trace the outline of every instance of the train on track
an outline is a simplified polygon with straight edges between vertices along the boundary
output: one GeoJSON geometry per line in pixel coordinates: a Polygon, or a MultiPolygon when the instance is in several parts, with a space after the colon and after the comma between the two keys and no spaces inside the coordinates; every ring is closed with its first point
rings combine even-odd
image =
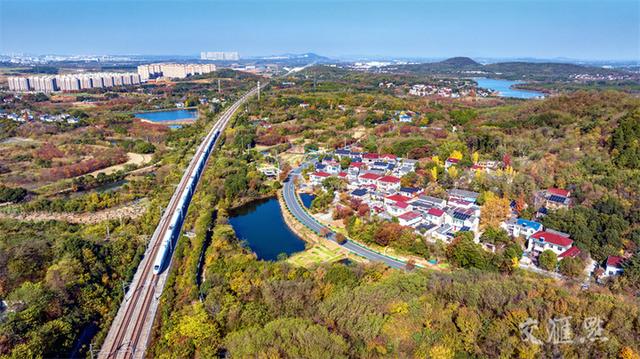
{"type": "Polygon", "coordinates": [[[163,272],[171,257],[175,242],[179,234],[191,200],[197,186],[199,178],[203,171],[208,158],[220,133],[220,130],[214,132],[208,141],[204,141],[199,147],[192,161],[198,161],[194,164],[190,162],[190,173],[184,185],[184,188],[177,200],[177,204],[174,208],[172,213],[168,214],[170,222],[168,228],[162,236],[159,249],[154,260],[153,269],[153,273],[157,275],[163,272]]]}

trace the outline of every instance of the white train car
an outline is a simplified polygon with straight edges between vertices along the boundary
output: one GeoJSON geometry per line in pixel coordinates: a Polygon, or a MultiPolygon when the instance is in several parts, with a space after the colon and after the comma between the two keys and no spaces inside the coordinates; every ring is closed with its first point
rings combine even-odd
{"type": "Polygon", "coordinates": [[[215,142],[221,131],[216,131],[209,139],[198,147],[197,153],[204,152],[202,156],[194,156],[192,161],[197,161],[194,166],[194,170],[187,179],[185,185],[185,189],[177,200],[176,210],[170,214],[169,224],[169,228],[166,232],[160,243],[160,248],[154,259],[153,270],[154,274],[159,274],[163,271],[168,260],[171,256],[173,249],[175,240],[180,233],[184,218],[187,212],[189,204],[197,186],[198,180],[204,170],[204,167],[215,142]]]}

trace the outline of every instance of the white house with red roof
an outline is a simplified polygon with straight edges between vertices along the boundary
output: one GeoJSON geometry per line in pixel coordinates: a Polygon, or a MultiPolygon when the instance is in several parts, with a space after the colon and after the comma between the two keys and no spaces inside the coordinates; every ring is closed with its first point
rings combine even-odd
{"type": "Polygon", "coordinates": [[[398,202],[408,202],[412,199],[411,198],[400,194],[392,194],[394,195],[389,195],[384,198],[384,203],[387,204],[392,204],[398,202]]]}
{"type": "Polygon", "coordinates": [[[409,204],[407,202],[403,202],[399,201],[400,202],[395,202],[389,203],[384,205],[384,208],[389,215],[395,217],[397,217],[403,214],[408,211],[412,211],[413,207],[409,204]]]}
{"type": "Polygon", "coordinates": [[[377,181],[378,189],[384,192],[389,193],[396,191],[400,189],[400,178],[393,176],[388,175],[386,176],[380,177],[377,181]]]}
{"type": "Polygon", "coordinates": [[[331,161],[324,161],[325,166],[324,171],[330,174],[337,174],[341,171],[341,167],[339,163],[333,160],[329,160],[331,161]]]}
{"type": "Polygon", "coordinates": [[[448,167],[454,166],[459,164],[460,160],[456,158],[450,158],[452,157],[448,158],[447,159],[445,162],[445,168],[450,168],[448,167]]]}
{"type": "Polygon", "coordinates": [[[402,214],[397,217],[400,225],[410,227],[416,227],[422,222],[422,218],[421,214],[413,211],[409,211],[403,214],[402,214]]]}
{"type": "Polygon", "coordinates": [[[310,181],[312,185],[321,185],[323,181],[327,178],[331,176],[329,173],[322,171],[317,171],[315,172],[310,174],[309,177],[310,181]]]}
{"type": "Polygon", "coordinates": [[[529,239],[527,250],[532,253],[541,253],[546,250],[552,250],[558,257],[560,259],[577,256],[580,252],[578,248],[573,246],[573,241],[567,236],[553,232],[545,231],[540,231],[533,234],[529,239]]]}
{"type": "Polygon", "coordinates": [[[358,177],[360,184],[367,185],[376,185],[377,188],[377,180],[383,176],[374,173],[366,172],[368,173],[363,173],[358,176],[358,177]]]}
{"type": "Polygon", "coordinates": [[[375,153],[367,153],[362,155],[363,162],[367,164],[370,164],[377,161],[379,159],[379,155],[375,153]]]}
{"type": "Polygon", "coordinates": [[[379,159],[389,163],[395,163],[397,160],[397,156],[390,154],[384,154],[380,156],[379,159]]]}
{"type": "Polygon", "coordinates": [[[426,221],[439,226],[445,223],[447,214],[444,210],[437,208],[433,207],[435,208],[430,208],[427,212],[426,210],[425,217],[426,221]]]}
{"type": "Polygon", "coordinates": [[[606,261],[604,270],[603,277],[616,276],[622,274],[624,270],[622,265],[624,261],[624,258],[619,256],[609,256],[606,261]]]}

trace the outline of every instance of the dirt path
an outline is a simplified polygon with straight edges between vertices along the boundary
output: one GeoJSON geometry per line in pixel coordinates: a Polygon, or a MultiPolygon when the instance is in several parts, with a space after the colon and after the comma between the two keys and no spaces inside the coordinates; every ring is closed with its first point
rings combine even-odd
{"type": "Polygon", "coordinates": [[[12,219],[22,221],[48,221],[52,220],[78,224],[95,224],[107,220],[118,220],[122,218],[137,218],[143,215],[146,210],[148,204],[148,200],[142,199],[120,206],[95,212],[81,213],[32,212],[30,213],[6,213],[0,212],[0,218],[7,219],[12,219]]]}
{"type": "Polygon", "coordinates": [[[114,173],[119,170],[124,170],[125,166],[129,164],[133,164],[138,166],[147,163],[151,161],[153,155],[149,154],[127,153],[128,161],[124,163],[117,165],[112,166],[89,173],[90,175],[97,176],[97,174],[102,173],[108,175],[114,173]]]}

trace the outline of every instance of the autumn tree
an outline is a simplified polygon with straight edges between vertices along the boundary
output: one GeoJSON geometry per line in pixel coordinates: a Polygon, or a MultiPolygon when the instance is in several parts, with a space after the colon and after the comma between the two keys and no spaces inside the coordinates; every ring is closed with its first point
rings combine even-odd
{"type": "Polygon", "coordinates": [[[484,203],[482,206],[481,227],[483,228],[490,227],[499,228],[500,224],[509,217],[511,213],[510,202],[508,198],[504,197],[499,197],[492,192],[485,192],[483,197],[484,203]]]}

